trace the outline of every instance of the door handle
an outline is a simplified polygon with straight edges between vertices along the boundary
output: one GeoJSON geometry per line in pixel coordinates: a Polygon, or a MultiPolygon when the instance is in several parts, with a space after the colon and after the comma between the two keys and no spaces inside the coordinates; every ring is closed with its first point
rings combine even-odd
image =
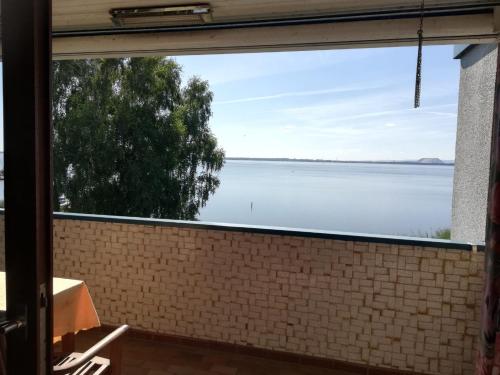
{"type": "Polygon", "coordinates": [[[11,332],[20,328],[22,328],[25,326],[25,322],[21,320],[9,320],[11,321],[6,321],[0,322],[0,335],[5,335],[11,332]]]}
{"type": "Polygon", "coordinates": [[[0,375],[7,375],[6,364],[6,338],[7,334],[15,330],[25,327],[25,321],[18,319],[20,320],[9,320],[0,322],[0,375]]]}

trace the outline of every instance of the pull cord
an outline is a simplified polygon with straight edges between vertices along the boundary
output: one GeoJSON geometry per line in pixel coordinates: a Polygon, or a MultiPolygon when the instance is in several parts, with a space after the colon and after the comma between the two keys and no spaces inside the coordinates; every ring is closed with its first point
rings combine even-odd
{"type": "Polygon", "coordinates": [[[422,67],[422,58],[423,36],[424,9],[424,0],[422,0],[421,4],[420,25],[418,32],[418,50],[417,59],[416,76],[415,89],[414,104],[414,108],[420,108],[421,89],[422,67]]]}

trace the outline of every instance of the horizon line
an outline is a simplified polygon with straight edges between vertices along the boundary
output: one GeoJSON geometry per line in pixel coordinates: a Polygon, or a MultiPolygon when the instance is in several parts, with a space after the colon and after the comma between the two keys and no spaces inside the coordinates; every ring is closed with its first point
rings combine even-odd
{"type": "Polygon", "coordinates": [[[267,161],[299,161],[310,162],[355,163],[395,163],[418,164],[454,165],[455,160],[447,159],[443,159],[435,157],[429,158],[426,157],[417,159],[390,159],[378,160],[374,159],[356,160],[329,159],[313,158],[301,158],[279,157],[240,157],[228,156],[224,158],[227,160],[244,160],[267,161]]]}

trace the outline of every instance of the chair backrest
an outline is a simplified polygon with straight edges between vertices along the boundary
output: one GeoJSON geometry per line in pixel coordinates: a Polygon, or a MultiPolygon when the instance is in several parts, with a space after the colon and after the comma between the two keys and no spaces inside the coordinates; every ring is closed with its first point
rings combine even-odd
{"type": "Polygon", "coordinates": [[[95,356],[110,344],[116,340],[120,337],[129,329],[129,325],[122,325],[106,336],[93,346],[73,360],[67,363],[64,363],[53,367],[54,375],[59,374],[65,374],[84,365],[95,356]]]}

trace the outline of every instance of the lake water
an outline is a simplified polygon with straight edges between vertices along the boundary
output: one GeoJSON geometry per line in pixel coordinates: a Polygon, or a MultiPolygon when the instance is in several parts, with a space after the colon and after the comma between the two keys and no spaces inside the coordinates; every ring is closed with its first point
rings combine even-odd
{"type": "Polygon", "coordinates": [[[327,230],[383,234],[420,236],[451,226],[451,216],[453,177],[453,166],[335,163],[252,161],[228,160],[220,174],[221,185],[200,212],[199,219],[205,221],[327,230]]]}
{"type": "MultiPolygon", "coordinates": [[[[340,231],[382,234],[422,236],[438,229],[451,228],[452,189],[453,185],[453,166],[438,166],[379,164],[250,161],[228,160],[220,174],[221,185],[200,212],[199,219],[205,221],[340,231]]],[[[4,182],[0,180],[0,195],[3,200],[4,182]]]]}

